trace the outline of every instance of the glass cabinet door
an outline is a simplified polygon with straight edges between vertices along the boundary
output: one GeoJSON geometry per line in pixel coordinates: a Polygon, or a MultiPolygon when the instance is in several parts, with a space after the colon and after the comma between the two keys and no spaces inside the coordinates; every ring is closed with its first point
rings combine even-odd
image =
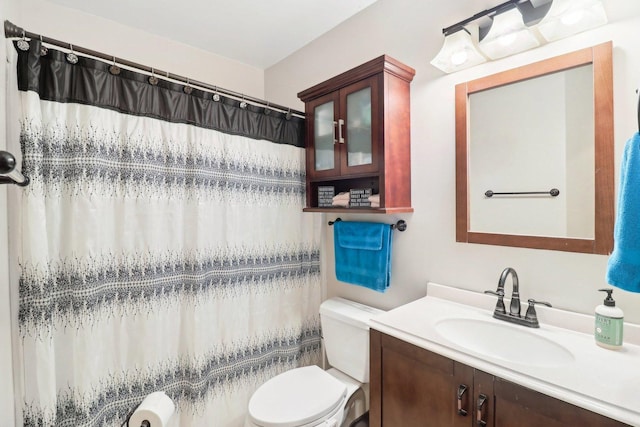
{"type": "Polygon", "coordinates": [[[371,87],[366,87],[357,91],[348,94],[346,98],[347,111],[346,118],[347,166],[350,167],[372,164],[372,130],[371,87]]]}
{"type": "Polygon", "coordinates": [[[315,106],[314,113],[314,137],[315,171],[331,170],[335,168],[334,152],[335,136],[334,105],[334,100],[315,106]]]}

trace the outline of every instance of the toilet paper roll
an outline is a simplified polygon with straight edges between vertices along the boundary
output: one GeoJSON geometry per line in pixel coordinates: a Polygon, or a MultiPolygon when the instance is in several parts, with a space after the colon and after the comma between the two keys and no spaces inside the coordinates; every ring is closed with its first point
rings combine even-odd
{"type": "Polygon", "coordinates": [[[175,411],[175,406],[172,400],[163,392],[154,392],[145,397],[145,398],[131,416],[128,425],[131,427],[167,427],[169,422],[175,411]],[[145,420],[149,424],[144,424],[145,420]]]}

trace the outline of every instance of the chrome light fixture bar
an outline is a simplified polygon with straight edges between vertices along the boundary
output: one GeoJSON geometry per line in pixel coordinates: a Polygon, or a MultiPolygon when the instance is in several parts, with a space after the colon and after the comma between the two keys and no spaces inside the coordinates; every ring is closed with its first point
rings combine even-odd
{"type": "Polygon", "coordinates": [[[542,44],[556,40],[605,24],[607,19],[601,0],[509,0],[490,9],[485,10],[442,30],[446,40],[441,50],[431,62],[432,65],[447,73],[458,71],[487,61],[505,57],[537,47],[542,44]],[[475,22],[481,19],[491,20],[491,25],[478,26],[475,22]]]}

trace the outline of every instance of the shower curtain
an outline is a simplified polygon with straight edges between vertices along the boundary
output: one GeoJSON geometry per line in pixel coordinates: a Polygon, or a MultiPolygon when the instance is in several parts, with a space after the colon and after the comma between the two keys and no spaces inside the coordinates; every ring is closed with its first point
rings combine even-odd
{"type": "Polygon", "coordinates": [[[315,215],[303,214],[304,178],[303,120],[254,106],[240,109],[238,101],[226,98],[214,102],[212,94],[160,79],[156,85],[148,76],[84,57],[74,64],[61,50],[45,50],[33,39],[27,52],[11,49],[14,62],[9,65],[20,91],[13,87],[20,124],[20,148],[23,173],[32,180],[28,187],[12,188],[9,209],[13,211],[10,252],[16,266],[11,285],[14,297],[16,399],[24,426],[119,426],[149,392],[164,390],[178,406],[174,426],[243,426],[249,396],[261,383],[285,369],[320,362],[319,304],[321,297],[319,258],[319,223],[315,215]]]}

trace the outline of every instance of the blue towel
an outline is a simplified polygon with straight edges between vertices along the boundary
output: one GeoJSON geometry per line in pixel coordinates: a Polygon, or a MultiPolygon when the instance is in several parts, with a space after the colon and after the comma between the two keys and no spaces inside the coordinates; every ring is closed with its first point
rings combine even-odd
{"type": "Polygon", "coordinates": [[[632,138],[627,141],[622,158],[616,220],[614,230],[614,249],[609,259],[606,279],[609,284],[631,292],[640,292],[640,134],[636,133],[632,138]]]}
{"type": "Polygon", "coordinates": [[[385,292],[390,283],[391,269],[391,247],[392,229],[389,224],[361,222],[336,221],[334,225],[335,268],[337,279],[341,281],[366,287],[379,292],[385,292]]]}

